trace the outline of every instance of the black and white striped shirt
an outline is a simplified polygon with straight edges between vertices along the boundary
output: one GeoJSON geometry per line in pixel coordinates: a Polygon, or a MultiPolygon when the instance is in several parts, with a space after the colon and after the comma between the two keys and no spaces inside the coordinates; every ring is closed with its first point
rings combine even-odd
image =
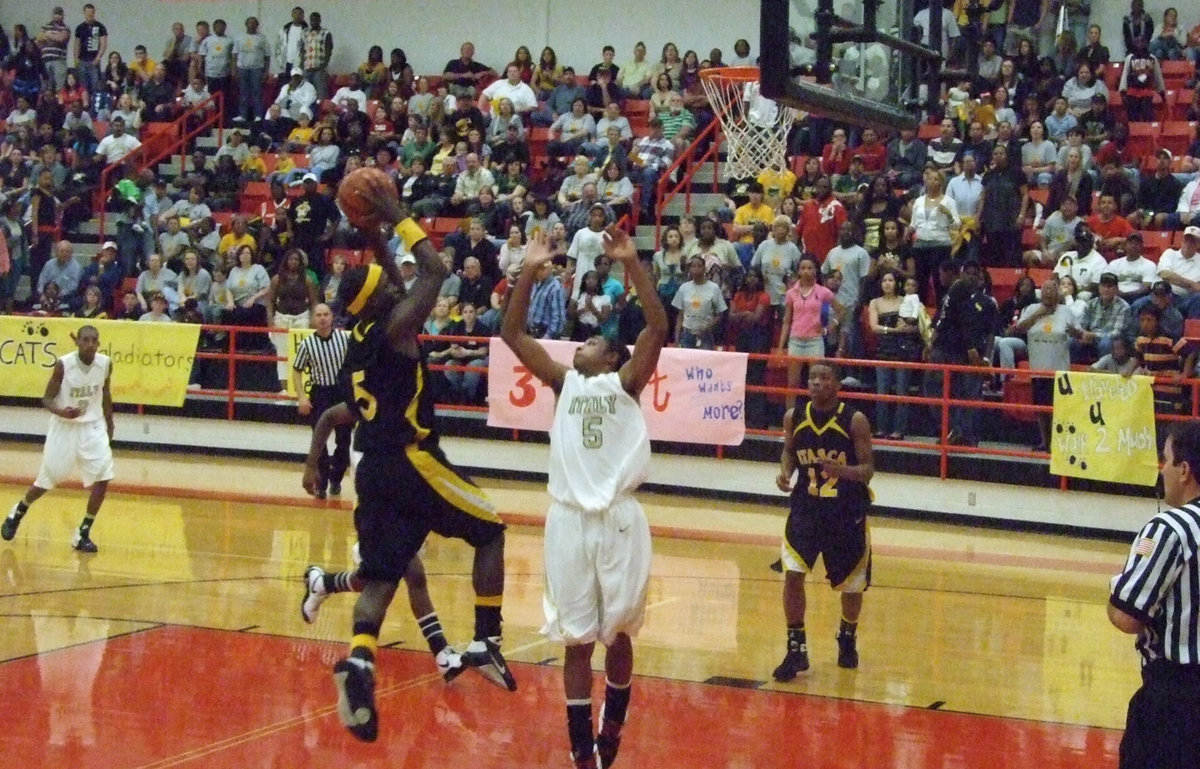
{"type": "Polygon", "coordinates": [[[339,381],[339,372],[345,359],[348,345],[348,333],[336,330],[327,338],[322,338],[317,332],[307,336],[298,347],[293,364],[294,369],[300,371],[309,370],[313,385],[326,387],[338,385],[339,381]]]}
{"type": "Polygon", "coordinates": [[[1144,624],[1135,644],[1145,664],[1161,659],[1183,665],[1200,665],[1200,498],[1180,507],[1160,512],[1143,527],[1134,543],[1123,572],[1113,578],[1110,602],[1117,608],[1144,624]]]}

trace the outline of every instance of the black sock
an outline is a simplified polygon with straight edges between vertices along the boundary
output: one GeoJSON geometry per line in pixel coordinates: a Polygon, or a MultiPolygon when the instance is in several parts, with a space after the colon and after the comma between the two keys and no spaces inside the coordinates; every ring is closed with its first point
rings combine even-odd
{"type": "Polygon", "coordinates": [[[591,756],[594,751],[593,723],[590,700],[567,700],[567,718],[568,732],[573,756],[577,758],[585,758],[591,756]]]}
{"type": "Polygon", "coordinates": [[[418,619],[418,625],[431,651],[435,655],[448,646],[444,636],[443,630],[436,612],[432,612],[418,619]]]}
{"type": "Polygon", "coordinates": [[[322,580],[325,592],[329,594],[355,591],[351,584],[351,580],[355,572],[349,571],[345,571],[332,574],[327,574],[323,575],[322,580]]]}
{"type": "Polygon", "coordinates": [[[842,618],[840,623],[839,634],[852,636],[856,635],[857,625],[857,621],[851,622],[844,618],[842,618]]]}
{"type": "Polygon", "coordinates": [[[801,646],[806,644],[806,635],[804,625],[805,624],[801,623],[797,625],[789,626],[787,630],[787,647],[789,652],[795,651],[799,651],[801,646]]]}
{"type": "Polygon", "coordinates": [[[19,520],[25,515],[29,509],[29,505],[22,499],[18,503],[17,502],[14,519],[19,520]]]}
{"type": "Polygon", "coordinates": [[[622,686],[615,685],[606,679],[605,700],[602,715],[601,729],[604,730],[605,726],[610,723],[619,727],[625,722],[631,694],[631,680],[622,686]]]}
{"type": "Polygon", "coordinates": [[[91,528],[95,520],[95,515],[88,515],[86,513],[79,527],[79,535],[81,539],[85,539],[89,538],[91,528]]]}
{"type": "MultiPolygon", "coordinates": [[[[502,619],[500,606],[483,605],[477,602],[475,606],[475,640],[484,640],[488,638],[498,638],[501,634],[502,619]]],[[[498,600],[499,597],[483,599],[481,598],[476,600],[498,600]]]]}

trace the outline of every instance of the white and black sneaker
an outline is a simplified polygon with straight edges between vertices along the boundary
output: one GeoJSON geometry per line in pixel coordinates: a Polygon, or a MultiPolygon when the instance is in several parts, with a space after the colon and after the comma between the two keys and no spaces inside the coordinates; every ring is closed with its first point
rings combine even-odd
{"type": "Polygon", "coordinates": [[[517,684],[505,660],[500,651],[499,637],[491,637],[485,640],[473,640],[461,656],[465,666],[473,668],[490,681],[511,691],[517,691],[517,684]]]}
{"type": "Polygon", "coordinates": [[[305,592],[301,605],[301,611],[302,617],[306,623],[311,624],[315,622],[321,605],[329,594],[325,591],[323,578],[326,573],[319,567],[311,564],[306,570],[304,577],[305,585],[305,592]]]}
{"type": "Polygon", "coordinates": [[[448,683],[452,681],[464,672],[467,668],[463,661],[462,655],[457,652],[451,647],[447,646],[440,651],[435,655],[435,661],[439,672],[442,676],[445,682],[448,683]]]}
{"type": "Polygon", "coordinates": [[[15,536],[21,520],[23,516],[18,511],[18,503],[15,503],[8,515],[0,526],[0,536],[6,541],[11,541],[15,536]]]}
{"type": "Polygon", "coordinates": [[[374,700],[374,664],[361,658],[351,657],[336,662],[333,669],[333,676],[338,695],[337,710],[341,721],[357,739],[366,742],[375,742],[378,732],[378,723],[374,700]]]}
{"type": "Polygon", "coordinates": [[[91,540],[89,536],[84,535],[77,531],[72,540],[72,548],[78,552],[91,554],[98,552],[98,546],[91,540]]]}

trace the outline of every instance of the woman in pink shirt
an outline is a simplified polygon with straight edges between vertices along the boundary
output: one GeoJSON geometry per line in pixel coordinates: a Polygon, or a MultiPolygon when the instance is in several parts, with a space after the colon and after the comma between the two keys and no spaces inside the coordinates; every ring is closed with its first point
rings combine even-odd
{"type": "MultiPolygon", "coordinates": [[[[797,279],[785,294],[782,327],[778,348],[781,352],[785,348],[791,358],[819,359],[825,357],[825,335],[837,333],[838,319],[842,314],[842,308],[832,291],[817,282],[818,264],[813,255],[805,254],[799,262],[797,279]]],[[[799,386],[804,365],[800,360],[789,360],[788,375],[788,389],[793,390],[799,386]]],[[[795,393],[788,393],[787,408],[791,409],[795,402],[795,393]]]]}

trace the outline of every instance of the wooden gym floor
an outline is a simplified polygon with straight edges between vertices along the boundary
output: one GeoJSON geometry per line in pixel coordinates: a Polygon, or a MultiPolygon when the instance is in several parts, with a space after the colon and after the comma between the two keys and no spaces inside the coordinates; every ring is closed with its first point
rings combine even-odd
{"type": "MultiPolygon", "coordinates": [[[[354,541],[347,484],[343,502],[319,503],[302,497],[298,464],[118,451],[118,478],[92,534],[101,553],[82,557],[68,546],[86,498],[77,487],[51,492],[30,511],[13,542],[0,542],[0,765],[33,769],[211,767],[569,767],[560,669],[562,649],[541,639],[541,517],[547,500],[541,485],[480,479],[511,523],[506,554],[505,647],[520,687],[510,694],[470,672],[449,685],[440,681],[401,590],[382,630],[379,671],[380,741],[366,746],[352,739],[337,720],[328,668],[345,652],[353,596],[333,596],[311,627],[300,619],[301,573],[309,562],[344,569],[354,541]]],[[[784,509],[643,493],[656,538],[647,624],[635,645],[637,677],[618,767],[893,767],[1114,766],[1127,702],[1139,681],[1131,639],[1110,628],[1104,614],[1108,577],[1119,570],[1128,547],[1122,543],[873,519],[874,577],[860,628],[861,667],[853,672],[836,667],[837,596],[818,581],[810,581],[807,625],[812,669],[789,685],[774,684],[769,675],[784,650],[780,576],[767,568],[777,554],[784,509]]],[[[472,619],[469,547],[434,537],[425,550],[431,593],[452,644],[469,641],[472,619]]],[[[39,445],[0,446],[0,513],[6,512],[38,469],[39,445]]]]}

